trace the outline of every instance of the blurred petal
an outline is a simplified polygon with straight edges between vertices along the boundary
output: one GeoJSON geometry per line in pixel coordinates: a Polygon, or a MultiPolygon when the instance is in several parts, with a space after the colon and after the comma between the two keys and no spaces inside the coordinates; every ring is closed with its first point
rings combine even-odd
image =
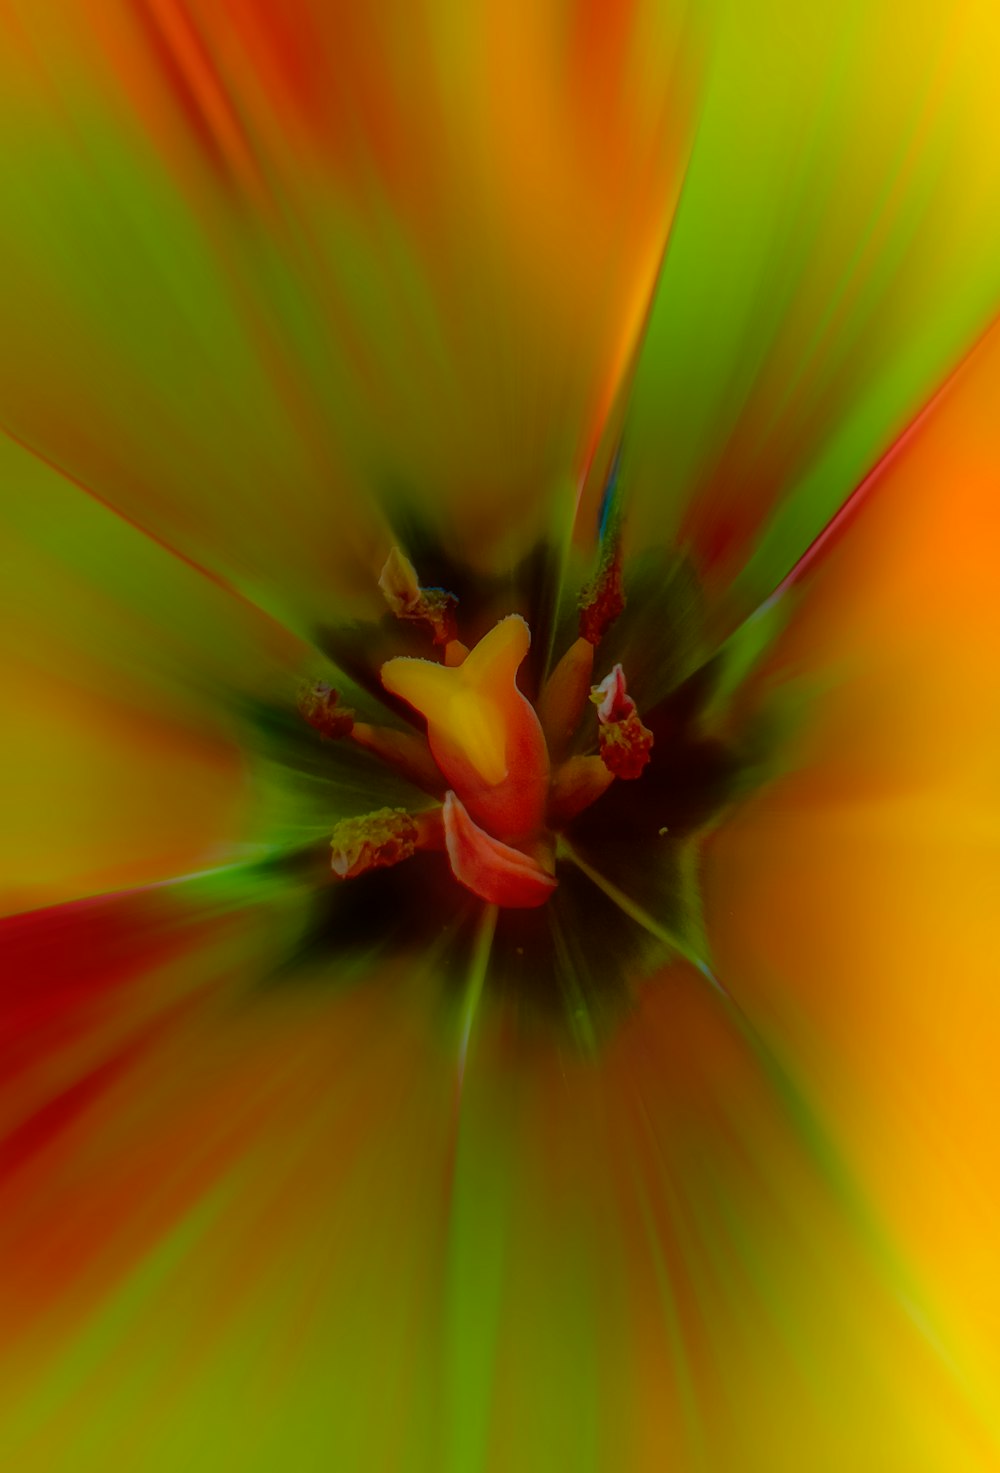
{"type": "Polygon", "coordinates": [[[251,833],[252,803],[232,709],[235,695],[293,683],[302,648],[268,619],[91,501],[32,456],[0,436],[0,471],[10,492],[0,521],[6,612],[0,647],[5,719],[0,737],[5,844],[0,875],[3,908],[9,911],[178,875],[226,861],[251,833]]]}
{"type": "Polygon", "coordinates": [[[183,0],[94,0],[71,11],[48,0],[14,0],[4,8],[0,94],[8,147],[0,180],[10,217],[0,257],[0,301],[8,340],[0,381],[4,425],[100,497],[304,631],[350,597],[364,598],[387,549],[379,504],[423,503],[459,543],[489,552],[499,566],[550,520],[549,498],[582,468],[651,294],[686,149],[691,86],[682,61],[681,6],[563,7],[392,5],[361,18],[353,5],[298,1],[287,14],[253,0],[206,6],[183,0]]]}
{"type": "Polygon", "coordinates": [[[993,332],[879,483],[843,538],[813,571],[791,625],[762,674],[763,684],[789,683],[803,694],[801,735],[787,775],[738,812],[709,848],[708,919],[721,972],[741,1002],[798,1068],[850,1167],[858,1193],[872,1204],[933,1311],[959,1381],[981,1408],[995,1405],[1000,1284],[994,1251],[997,1109],[995,1050],[1000,1014],[995,982],[997,877],[1000,872],[1000,689],[995,557],[1000,457],[1000,332],[993,332]]]}
{"type": "Polygon", "coordinates": [[[708,582],[719,621],[727,628],[773,591],[813,538],[978,338],[1000,304],[1000,136],[991,68],[983,62],[1000,46],[1000,18],[989,0],[901,15],[892,4],[795,10],[779,0],[759,7],[721,6],[691,160],[638,370],[627,422],[623,477],[630,490],[635,541],[681,541],[708,582]]]}
{"type": "Polygon", "coordinates": [[[654,1471],[669,1457],[681,1466],[791,1468],[819,1444],[839,1466],[856,1466],[882,1445],[910,1468],[928,1448],[944,1467],[975,1467],[980,1434],[934,1350],[892,1287],[724,1002],[687,970],[662,973],[617,1043],[596,1062],[511,1046],[502,1029],[477,1030],[464,1068],[427,1031],[426,970],[390,968],[352,993],[286,992],[238,1005],[261,929],[245,927],[248,911],[188,896],[182,909],[111,914],[49,930],[43,982],[59,1017],[77,1023],[78,1037],[54,1052],[52,1032],[16,1095],[22,1111],[6,1150],[22,1157],[6,1184],[0,1251],[18,1271],[6,1322],[19,1330],[16,1362],[5,1354],[4,1394],[11,1397],[0,1446],[16,1466],[206,1468],[229,1464],[268,1473],[301,1446],[300,1466],[547,1470],[554,1462],[654,1471]],[[86,940],[96,963],[94,977],[73,980],[73,945],[86,940]],[[905,1415],[914,1395],[931,1397],[919,1427],[905,1415]],[[871,1433],[874,1407],[892,1430],[883,1443],[871,1433]],[[102,1015],[92,1011],[98,977],[107,1001],[102,1015]]]}
{"type": "MultiPolygon", "coordinates": [[[[420,972],[391,969],[351,995],[326,989],[251,991],[270,969],[296,908],[282,888],[247,871],[17,918],[1,924],[5,1089],[0,1144],[0,1243],[5,1312],[0,1450],[16,1466],[216,1466],[232,1458],[247,1467],[275,1465],[269,1419],[291,1407],[318,1413],[330,1394],[311,1354],[355,1344],[333,1403],[338,1451],[359,1447],[373,1407],[350,1390],[393,1378],[385,1337],[369,1334],[373,1295],[389,1307],[397,1356],[424,1303],[420,1265],[435,1252],[434,1225],[451,1117],[452,1084],[446,1069],[429,1091],[434,1061],[420,1020],[428,1017],[420,972]],[[224,1395],[213,1413],[202,1398],[209,1382],[219,1391],[246,1373],[259,1382],[264,1420],[234,1438],[232,1408],[224,1395]],[[118,1384],[117,1410],[105,1401],[109,1377],[118,1384]]],[[[391,1443],[399,1425],[391,1418],[382,1426],[391,1443]]]]}
{"type": "Polygon", "coordinates": [[[3,735],[5,853],[0,878],[3,908],[25,909],[60,898],[111,889],[185,873],[217,857],[223,843],[240,835],[241,765],[233,748],[122,701],[97,696],[83,683],[12,662],[3,668],[4,697],[10,704],[3,735]]]}

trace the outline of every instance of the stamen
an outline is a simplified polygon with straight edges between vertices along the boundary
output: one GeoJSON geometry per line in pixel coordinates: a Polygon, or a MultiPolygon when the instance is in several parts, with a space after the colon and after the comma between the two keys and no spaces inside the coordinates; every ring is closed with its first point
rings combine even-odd
{"type": "Polygon", "coordinates": [[[317,682],[300,693],[299,709],[306,721],[327,740],[338,740],[349,737],[358,745],[390,766],[421,789],[439,796],[444,792],[445,784],[431,754],[425,737],[417,733],[398,731],[357,721],[355,711],[339,706],[339,693],[325,682],[317,682]]]}
{"type": "Polygon", "coordinates": [[[327,683],[320,681],[302,690],[299,696],[298,708],[304,719],[326,739],[337,740],[351,734],[355,723],[355,712],[339,706],[339,693],[327,683]]]}
{"type": "Polygon", "coordinates": [[[547,823],[554,828],[562,827],[595,802],[610,787],[615,775],[599,756],[578,755],[570,758],[554,771],[550,790],[547,823]]]}
{"type": "Polygon", "coordinates": [[[650,759],[650,750],[653,744],[653,733],[643,725],[636,711],[621,722],[608,724],[599,729],[600,758],[617,779],[634,780],[640,777],[650,759]]]}
{"type": "Polygon", "coordinates": [[[642,723],[633,700],[628,696],[623,668],[617,663],[607,677],[591,691],[591,699],[598,708],[600,759],[612,774],[624,780],[634,780],[640,777],[649,760],[654,738],[652,732],[642,723]]]}
{"type": "Polygon", "coordinates": [[[440,796],[446,787],[424,735],[356,722],[350,735],[354,742],[378,758],[424,791],[440,796]]]}
{"type": "Polygon", "coordinates": [[[592,583],[586,587],[581,597],[579,624],[579,636],[593,646],[597,646],[608,630],[624,610],[626,603],[623,587],[623,556],[620,525],[611,527],[602,543],[601,559],[597,574],[592,583]]]}
{"type": "Polygon", "coordinates": [[[557,761],[567,749],[585,710],[593,676],[594,645],[581,636],[567,650],[548,677],[538,702],[538,714],[552,759],[557,761]]]}
{"type": "Polygon", "coordinates": [[[621,664],[617,663],[603,681],[592,689],[591,699],[597,706],[598,719],[603,724],[621,721],[636,710],[635,703],[628,694],[624,672],[621,664]]]}
{"type": "Polygon", "coordinates": [[[449,667],[455,667],[463,663],[469,652],[469,648],[461,641],[456,638],[447,642],[444,648],[444,664],[449,667]]]}
{"type": "MultiPolygon", "coordinates": [[[[398,547],[393,547],[379,577],[379,586],[393,614],[401,620],[425,623],[430,627],[435,645],[444,646],[447,651],[450,646],[458,645],[455,612],[458,601],[454,595],[440,588],[424,588],[419,585],[416,570],[398,547]]],[[[459,659],[453,658],[448,663],[459,663],[459,659]]]]}
{"type": "Polygon", "coordinates": [[[333,829],[331,868],[338,877],[344,879],[353,878],[372,869],[391,867],[411,857],[417,850],[443,847],[444,840],[441,808],[413,816],[404,809],[383,808],[367,815],[343,820],[333,829]]]}

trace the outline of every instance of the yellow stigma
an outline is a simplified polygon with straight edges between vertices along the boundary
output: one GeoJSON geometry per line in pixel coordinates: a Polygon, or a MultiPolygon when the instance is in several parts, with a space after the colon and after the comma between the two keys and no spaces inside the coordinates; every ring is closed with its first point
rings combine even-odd
{"type": "Polygon", "coordinates": [[[530,646],[530,630],[520,615],[509,615],[484,636],[459,666],[449,667],[418,658],[398,657],[385,662],[381,671],[382,684],[426,717],[430,733],[444,734],[460,751],[485,784],[496,786],[508,776],[507,750],[510,698],[515,691],[515,674],[530,646]]]}

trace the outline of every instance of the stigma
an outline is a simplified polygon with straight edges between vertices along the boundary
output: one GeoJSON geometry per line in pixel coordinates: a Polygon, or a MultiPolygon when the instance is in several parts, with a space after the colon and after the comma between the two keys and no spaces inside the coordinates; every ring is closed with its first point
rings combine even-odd
{"type": "Polygon", "coordinates": [[[502,620],[480,640],[459,665],[451,667],[425,659],[402,657],[389,660],[380,670],[383,687],[406,702],[427,721],[427,738],[435,763],[470,815],[496,837],[508,842],[528,842],[536,836],[544,814],[549,782],[549,756],[537,713],[516,685],[517,672],[530,646],[530,631],[523,617],[513,614],[502,620]]]}

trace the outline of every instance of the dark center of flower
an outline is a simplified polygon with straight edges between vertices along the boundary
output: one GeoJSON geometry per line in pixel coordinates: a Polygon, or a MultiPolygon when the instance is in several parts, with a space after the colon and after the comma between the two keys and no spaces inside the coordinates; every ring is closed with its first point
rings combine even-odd
{"type": "Polygon", "coordinates": [[[339,987],[368,972],[374,956],[407,963],[396,973],[465,1017],[473,992],[517,1029],[555,1028],[586,1050],[610,1034],[651,976],[672,977],[672,959],[710,967],[701,892],[714,833],[725,812],[775,769],[783,723],[794,716],[779,688],[753,677],[759,633],[752,621],[738,637],[720,639],[713,606],[690,560],[678,549],[647,548],[622,557],[622,519],[609,495],[598,533],[596,568],[579,598],[566,583],[570,568],[584,578],[584,552],[560,535],[542,539],[519,560],[492,576],[451,556],[435,530],[397,510],[393,518],[425,581],[406,557],[393,550],[378,580],[389,609],[380,619],[323,624],[311,631],[314,645],[331,664],[331,676],[307,686],[295,719],[285,698],[249,709],[264,806],[272,801],[286,841],[260,862],[291,904],[287,948],[273,980],[302,974],[339,987]],[[332,853],[316,826],[332,810],[332,853]]]}

